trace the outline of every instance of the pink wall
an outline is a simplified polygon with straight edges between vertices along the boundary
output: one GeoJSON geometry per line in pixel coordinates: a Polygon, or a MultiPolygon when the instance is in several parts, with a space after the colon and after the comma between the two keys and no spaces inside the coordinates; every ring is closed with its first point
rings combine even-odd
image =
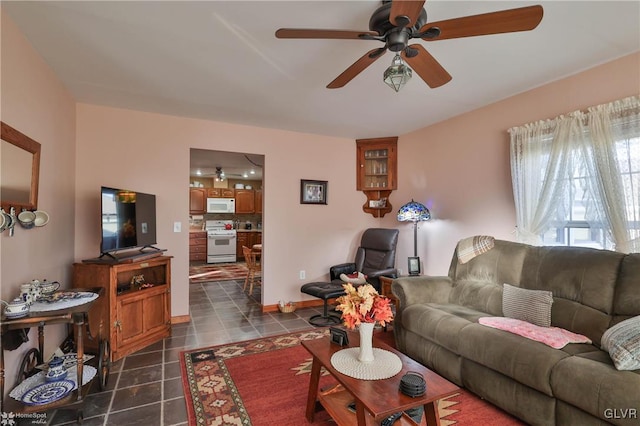
{"type": "MultiPolygon", "coordinates": [[[[427,204],[436,219],[420,225],[418,254],[424,262],[426,272],[433,275],[446,274],[455,245],[459,239],[476,234],[492,235],[500,239],[514,240],[515,213],[511,183],[509,152],[509,128],[640,93],[640,54],[636,53],[479,109],[399,137],[399,188],[394,198],[402,200],[398,205],[413,198],[427,204]]],[[[400,226],[402,244],[398,251],[397,266],[406,269],[406,256],[413,256],[412,229],[410,225],[399,224],[391,218],[383,218],[383,226],[400,226]]]]}
{"type": "MultiPolygon", "coordinates": [[[[38,207],[48,212],[51,218],[46,227],[25,230],[17,226],[13,238],[7,230],[0,235],[0,293],[2,300],[9,300],[19,295],[19,284],[35,279],[59,280],[65,288],[71,285],[71,267],[74,257],[74,221],[75,101],[5,13],[1,16],[1,120],[41,143],[41,157],[38,207]]],[[[7,372],[5,389],[11,389],[20,359],[29,348],[37,345],[37,329],[32,329],[29,335],[30,341],[14,351],[6,351],[5,356],[7,372]]],[[[47,327],[45,335],[45,356],[49,356],[66,336],[66,327],[59,325],[47,327]]]]}
{"type": "Polygon", "coordinates": [[[173,233],[173,222],[182,222],[183,231],[188,228],[189,149],[193,148],[253,153],[265,156],[264,181],[263,245],[264,305],[274,305],[280,300],[301,300],[300,286],[305,282],[326,280],[330,265],[352,259],[362,230],[379,224],[379,220],[363,213],[361,207],[365,200],[364,194],[355,192],[355,141],[351,140],[176,117],[89,105],[79,104],[77,108],[76,223],[75,260],[97,256],[99,252],[99,189],[101,185],[126,188],[157,194],[158,246],[168,249],[168,254],[174,256],[172,267],[172,316],[188,315],[188,236],[187,232],[173,233]],[[328,180],[328,205],[300,205],[299,200],[300,179],[328,180]],[[306,280],[299,280],[299,270],[306,270],[306,280]]]}

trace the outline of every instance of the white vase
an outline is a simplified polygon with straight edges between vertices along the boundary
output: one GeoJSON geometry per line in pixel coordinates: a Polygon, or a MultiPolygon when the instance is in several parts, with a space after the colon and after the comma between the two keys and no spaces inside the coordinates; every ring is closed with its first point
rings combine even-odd
{"type": "Polygon", "coordinates": [[[375,323],[360,323],[359,328],[360,344],[359,351],[358,360],[363,363],[369,363],[374,361],[374,356],[372,343],[373,333],[375,323]]]}

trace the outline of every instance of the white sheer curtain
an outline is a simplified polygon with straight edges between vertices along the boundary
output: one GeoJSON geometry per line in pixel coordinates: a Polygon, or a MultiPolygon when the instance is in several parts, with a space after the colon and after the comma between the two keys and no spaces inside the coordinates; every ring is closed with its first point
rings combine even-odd
{"type": "Polygon", "coordinates": [[[630,149],[640,149],[638,138],[640,137],[640,98],[629,98],[622,100],[590,108],[587,115],[588,135],[583,146],[583,153],[589,177],[589,186],[593,209],[587,209],[587,220],[591,223],[602,222],[617,251],[624,252],[638,252],[640,248],[638,237],[640,215],[637,195],[640,188],[638,188],[639,178],[633,176],[630,162],[634,160],[630,149]]]}
{"type": "Polygon", "coordinates": [[[516,209],[516,232],[518,241],[540,245],[543,233],[552,226],[564,226],[559,221],[568,217],[568,212],[574,201],[569,187],[579,181],[583,187],[584,193],[581,200],[585,207],[584,219],[594,228],[602,228],[616,250],[623,252],[640,252],[640,97],[636,96],[591,108],[586,112],[577,111],[568,115],[509,129],[511,137],[511,162],[513,186],[516,209]]]}
{"type": "Polygon", "coordinates": [[[573,115],[561,116],[552,120],[542,121],[511,129],[511,164],[514,196],[516,207],[516,232],[518,241],[530,244],[540,244],[542,235],[552,220],[556,218],[558,209],[564,212],[567,193],[569,164],[576,142],[580,135],[579,117],[573,115]]]}

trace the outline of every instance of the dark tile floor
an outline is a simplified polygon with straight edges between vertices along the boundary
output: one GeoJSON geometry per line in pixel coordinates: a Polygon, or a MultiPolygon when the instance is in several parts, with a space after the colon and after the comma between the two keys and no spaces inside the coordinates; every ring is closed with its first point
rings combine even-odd
{"type": "MultiPolygon", "coordinates": [[[[187,425],[187,417],[181,379],[179,353],[184,350],[228,343],[313,328],[307,321],[310,316],[321,312],[321,308],[298,309],[293,313],[262,313],[259,302],[260,288],[255,288],[252,297],[242,292],[242,282],[232,281],[220,281],[190,285],[190,310],[192,322],[172,326],[172,336],[112,364],[107,390],[100,392],[96,384],[84,403],[84,425],[146,425],[187,425]]],[[[75,424],[75,412],[67,410],[47,413],[47,425],[75,424]]]]}

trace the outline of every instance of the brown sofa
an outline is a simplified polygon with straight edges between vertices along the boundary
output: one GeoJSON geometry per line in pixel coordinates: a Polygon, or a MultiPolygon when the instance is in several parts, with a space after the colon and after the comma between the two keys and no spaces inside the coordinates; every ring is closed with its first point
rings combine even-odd
{"type": "Polygon", "coordinates": [[[392,284],[392,292],[400,301],[394,325],[395,338],[398,349],[447,378],[528,423],[535,425],[596,425],[603,424],[640,425],[640,370],[620,371],[616,369],[608,352],[600,349],[601,337],[608,327],[640,314],[640,254],[623,254],[609,251],[574,247],[538,247],[507,241],[495,240],[495,247],[463,264],[459,263],[456,248],[448,276],[438,277],[424,276],[396,278],[392,284]],[[502,295],[504,282],[525,289],[552,291],[551,325],[590,337],[594,344],[569,344],[560,350],[514,334],[478,324],[479,317],[502,316],[502,295]]]}

